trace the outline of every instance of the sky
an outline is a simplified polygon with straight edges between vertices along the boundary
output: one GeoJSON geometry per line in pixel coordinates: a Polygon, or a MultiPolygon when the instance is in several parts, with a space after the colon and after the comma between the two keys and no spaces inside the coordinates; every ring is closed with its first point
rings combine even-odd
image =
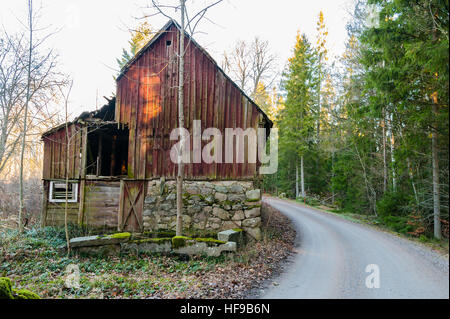
{"type": "MultiPolygon", "coordinates": [[[[60,68],[72,78],[74,82],[70,97],[69,108],[73,118],[84,111],[89,111],[106,103],[102,96],[110,97],[115,91],[115,83],[113,77],[117,72],[116,58],[121,56],[122,48],[128,48],[127,42],[130,38],[129,29],[135,27],[149,11],[145,9],[150,0],[34,0],[34,7],[42,7],[39,25],[46,28],[40,31],[42,35],[52,30],[59,30],[46,41],[46,46],[55,50],[59,54],[60,68]]],[[[237,40],[251,41],[256,35],[268,41],[271,49],[278,57],[278,65],[280,72],[292,53],[298,29],[314,42],[319,11],[323,10],[325,22],[329,32],[327,45],[330,52],[330,57],[343,54],[347,33],[345,27],[353,4],[352,0],[226,0],[209,10],[207,14],[208,20],[204,19],[199,23],[194,39],[220,64],[223,52],[230,49],[237,40]]],[[[21,29],[26,19],[26,0],[0,0],[0,27],[11,33],[21,29]]],[[[156,29],[161,28],[168,20],[162,15],[148,18],[149,23],[156,29]]],[[[187,3],[192,13],[212,0],[188,0],[187,3]]],[[[159,0],[162,4],[175,2],[172,0],[159,0]]]]}

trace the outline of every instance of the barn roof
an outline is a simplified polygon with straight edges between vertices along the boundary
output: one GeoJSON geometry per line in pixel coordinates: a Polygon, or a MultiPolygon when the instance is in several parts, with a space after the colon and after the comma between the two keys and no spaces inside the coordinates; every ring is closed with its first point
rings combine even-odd
{"type": "MultiPolygon", "coordinates": [[[[151,38],[147,44],[139,50],[137,54],[133,58],[128,61],[126,65],[122,68],[120,73],[116,80],[117,83],[121,78],[128,70],[132,64],[136,62],[146,51],[150,49],[153,44],[166,32],[174,25],[180,32],[182,27],[173,19],[167,22],[163,27],[163,28],[158,31],[153,38],[151,38]]],[[[240,92],[243,95],[256,106],[257,110],[262,114],[264,118],[266,123],[265,127],[269,129],[273,127],[273,123],[264,112],[257,104],[254,100],[247,95],[223,70],[217,63],[202,46],[201,46],[190,36],[188,32],[184,32],[190,41],[192,43],[207,57],[220,72],[224,75],[226,79],[232,83],[240,92]]]]}
{"type": "MultiPolygon", "coordinates": [[[[93,121],[114,122],[114,116],[110,118],[111,115],[110,110],[114,110],[115,102],[116,98],[114,97],[111,99],[107,99],[108,103],[98,110],[90,112],[84,112],[74,120],[68,123],[69,125],[88,121],[92,120],[93,121]]],[[[229,77],[203,47],[201,47],[186,31],[186,35],[189,39],[213,64],[225,77],[232,84],[250,101],[255,105],[257,109],[263,116],[265,120],[265,127],[269,129],[273,127],[273,123],[259,106],[229,77]]],[[[136,61],[166,32],[174,25],[179,31],[181,28],[175,20],[169,20],[162,29],[158,31],[154,37],[131,59],[127,63],[121,70],[120,75],[117,77],[116,82],[126,73],[132,64],[136,61]]],[[[63,123],[43,133],[42,138],[62,129],[67,125],[63,123]]]]}

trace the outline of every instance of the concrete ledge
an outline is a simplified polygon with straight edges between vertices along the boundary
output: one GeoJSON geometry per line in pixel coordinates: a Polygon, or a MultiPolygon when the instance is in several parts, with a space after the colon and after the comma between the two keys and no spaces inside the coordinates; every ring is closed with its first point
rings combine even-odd
{"type": "Polygon", "coordinates": [[[87,247],[98,246],[118,244],[124,242],[128,241],[132,235],[129,233],[118,233],[113,235],[105,236],[93,236],[79,237],[70,239],[69,243],[72,248],[81,247],[87,247]]]}
{"type": "Polygon", "coordinates": [[[218,233],[218,240],[226,242],[235,242],[238,247],[244,246],[243,245],[245,241],[243,229],[231,229],[229,230],[223,231],[218,233]]]}
{"type": "Polygon", "coordinates": [[[216,257],[220,256],[222,252],[236,252],[237,246],[235,242],[228,242],[214,247],[208,246],[206,242],[197,242],[197,243],[178,248],[172,251],[177,254],[192,255],[201,255],[205,254],[210,257],[216,257]]]}
{"type": "Polygon", "coordinates": [[[130,233],[120,233],[107,236],[90,236],[74,238],[70,240],[70,244],[73,249],[78,252],[90,255],[102,255],[106,256],[115,255],[121,253],[133,253],[137,254],[142,252],[149,253],[171,253],[189,255],[204,255],[214,257],[218,257],[224,252],[236,252],[238,245],[242,245],[244,238],[243,231],[239,229],[235,229],[222,232],[218,234],[218,240],[211,238],[191,238],[187,237],[159,238],[149,238],[133,240],[130,233]]]}

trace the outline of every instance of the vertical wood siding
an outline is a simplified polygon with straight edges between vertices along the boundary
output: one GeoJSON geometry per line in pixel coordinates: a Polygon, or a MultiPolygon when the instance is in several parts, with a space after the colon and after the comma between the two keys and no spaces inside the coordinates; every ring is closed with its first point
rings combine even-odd
{"type": "Polygon", "coordinates": [[[68,175],[69,179],[78,179],[80,175],[81,158],[80,155],[82,148],[81,146],[82,142],[82,131],[79,124],[71,124],[68,126],[69,136],[69,151],[67,155],[67,148],[66,150],[67,142],[65,125],[58,130],[43,136],[44,146],[43,175],[43,179],[65,179],[66,161],[69,156],[68,175]]]}
{"type": "MultiPolygon", "coordinates": [[[[176,177],[176,166],[170,159],[170,149],[177,141],[170,141],[169,136],[172,129],[178,127],[178,105],[177,101],[178,67],[176,53],[178,46],[178,29],[173,25],[132,63],[126,72],[118,79],[117,86],[116,119],[119,123],[128,125],[130,130],[129,162],[129,177],[137,179],[153,178],[163,176],[176,177]],[[167,46],[167,41],[171,41],[171,45],[167,46]]],[[[225,128],[258,128],[263,117],[257,106],[240,91],[236,85],[229,80],[206,53],[186,37],[184,105],[185,126],[191,134],[191,148],[192,150],[193,120],[201,120],[202,130],[211,127],[216,127],[222,132],[223,138],[222,143],[225,147],[225,128]]],[[[222,164],[193,163],[186,165],[185,173],[187,178],[214,179],[232,179],[253,178],[257,171],[257,165],[248,163],[236,164],[225,164],[225,150],[222,151],[222,164]]],[[[202,148],[210,141],[202,141],[202,148]]]]}

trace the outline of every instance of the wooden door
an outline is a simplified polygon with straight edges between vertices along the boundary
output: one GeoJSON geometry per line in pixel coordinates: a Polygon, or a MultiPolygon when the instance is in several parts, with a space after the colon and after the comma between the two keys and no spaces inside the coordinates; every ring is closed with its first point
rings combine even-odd
{"type": "Polygon", "coordinates": [[[145,195],[145,182],[141,181],[121,180],[120,191],[120,199],[118,223],[118,227],[119,231],[142,232],[143,230],[143,219],[142,214],[145,195]]]}

